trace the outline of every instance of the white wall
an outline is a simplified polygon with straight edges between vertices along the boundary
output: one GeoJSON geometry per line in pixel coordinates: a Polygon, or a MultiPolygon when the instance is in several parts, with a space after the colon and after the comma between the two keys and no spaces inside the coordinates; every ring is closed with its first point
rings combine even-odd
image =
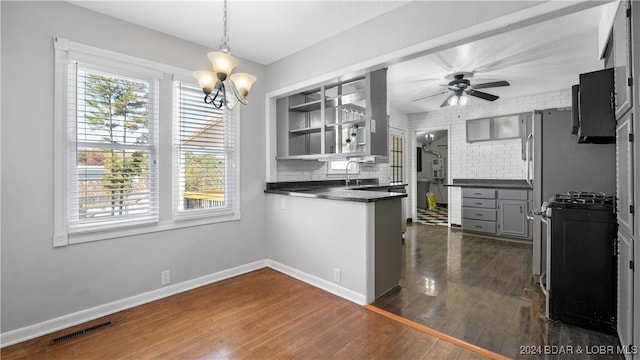
{"type": "MultiPolygon", "coordinates": [[[[3,333],[94,307],[160,289],[160,271],[170,269],[172,283],[180,283],[266,258],[264,201],[265,163],[260,155],[265,147],[264,130],[264,67],[240,59],[240,69],[257,75],[258,79],[251,94],[251,104],[241,108],[241,221],[237,221],[100,241],[59,248],[52,248],[53,218],[53,118],[54,62],[53,37],[60,36],[73,41],[187,69],[205,68],[209,65],[206,55],[209,49],[62,2],[15,2],[1,1],[2,99],[2,180],[1,309],[3,333]]],[[[168,164],[160,164],[161,191],[170,191],[171,172],[168,164]]],[[[171,123],[171,106],[165,103],[160,106],[160,121],[164,124],[171,123]]],[[[162,136],[159,150],[166,155],[171,153],[170,136],[162,136]]],[[[171,77],[166,76],[160,87],[167,89],[171,77]]],[[[161,217],[170,216],[170,209],[165,208],[161,217]]]]}
{"type": "MultiPolygon", "coordinates": [[[[415,131],[427,129],[450,129],[450,135],[448,167],[448,182],[458,178],[493,179],[525,179],[525,164],[521,157],[521,144],[520,139],[467,143],[465,120],[500,115],[505,115],[559,107],[569,107],[571,103],[571,96],[570,89],[551,92],[523,97],[505,99],[462,107],[451,107],[432,112],[409,115],[412,134],[413,148],[416,148],[415,131]]],[[[461,224],[461,207],[460,188],[452,187],[449,192],[449,216],[452,224],[461,224]]],[[[414,152],[408,152],[412,159],[408,159],[414,179],[410,182],[409,191],[409,200],[413,218],[416,205],[415,192],[415,177],[416,171],[415,156],[414,152]]]]}
{"type": "Polygon", "coordinates": [[[287,196],[267,193],[266,202],[268,257],[275,268],[360,304],[368,303],[368,291],[372,291],[368,266],[374,254],[371,250],[375,234],[369,227],[372,223],[370,216],[375,216],[375,203],[370,203],[287,196]],[[341,279],[339,283],[334,281],[334,269],[341,269],[341,279]]]}
{"type": "MultiPolygon", "coordinates": [[[[325,76],[335,71],[338,76],[347,73],[345,68],[355,65],[355,70],[361,70],[371,66],[376,66],[391,60],[395,61],[400,57],[413,55],[418,52],[477,34],[472,32],[463,34],[453,34],[461,29],[469,28],[508,14],[539,5],[542,2],[526,1],[413,1],[365,23],[273,63],[267,69],[267,92],[273,91],[319,76],[325,76]],[[426,42],[443,37],[443,41],[426,42]],[[455,13],[455,21],[451,20],[455,13]]],[[[514,18],[508,23],[494,25],[498,27],[509,24],[513,26],[518,19],[514,18]]],[[[572,5],[568,3],[562,6],[572,5]]]]}

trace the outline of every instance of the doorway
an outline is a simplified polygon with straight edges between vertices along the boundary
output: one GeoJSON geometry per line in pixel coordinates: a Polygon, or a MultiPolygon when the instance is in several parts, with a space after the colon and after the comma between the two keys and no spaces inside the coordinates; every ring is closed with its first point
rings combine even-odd
{"type": "Polygon", "coordinates": [[[416,193],[415,218],[417,222],[429,225],[449,226],[448,206],[449,202],[448,189],[445,185],[449,176],[449,129],[428,129],[415,132],[416,156],[416,164],[415,185],[416,193]]]}

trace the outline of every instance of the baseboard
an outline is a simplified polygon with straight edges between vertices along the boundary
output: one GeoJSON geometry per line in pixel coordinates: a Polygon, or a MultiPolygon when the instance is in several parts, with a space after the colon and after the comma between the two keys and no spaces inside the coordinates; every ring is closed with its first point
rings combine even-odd
{"type": "Polygon", "coordinates": [[[343,287],[331,282],[283,264],[273,260],[266,260],[267,266],[275,270],[302,281],[308,284],[360,305],[364,305],[367,304],[366,299],[366,294],[361,294],[343,287]]]}
{"type": "Polygon", "coordinates": [[[28,340],[89,321],[137,306],[216,282],[269,266],[267,259],[254,262],[229,269],[158,289],[88,309],[73,313],[32,325],[0,334],[0,347],[4,347],[28,340]]]}

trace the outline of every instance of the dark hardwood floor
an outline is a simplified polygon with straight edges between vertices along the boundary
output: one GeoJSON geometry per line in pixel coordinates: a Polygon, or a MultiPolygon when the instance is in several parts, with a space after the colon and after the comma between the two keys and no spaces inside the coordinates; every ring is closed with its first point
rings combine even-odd
{"type": "Polygon", "coordinates": [[[253,359],[482,359],[481,355],[393,320],[273,270],[266,268],[143,305],[94,321],[2,349],[0,355],[2,359],[253,359]],[[50,339],[112,319],[117,322],[113,325],[52,346],[50,339]]]}
{"type": "Polygon", "coordinates": [[[610,352],[586,354],[586,346],[618,345],[617,337],[556,322],[546,320],[542,317],[544,297],[531,276],[532,246],[527,244],[464,235],[460,230],[439,226],[416,224],[408,225],[403,256],[403,269],[401,287],[382,296],[373,305],[454,337],[509,357],[525,359],[624,359],[610,352]],[[547,354],[530,354],[539,350],[545,353],[545,346],[551,346],[546,349],[547,354]],[[562,350],[573,354],[558,354],[562,350]],[[578,354],[578,346],[583,350],[578,354]]]}

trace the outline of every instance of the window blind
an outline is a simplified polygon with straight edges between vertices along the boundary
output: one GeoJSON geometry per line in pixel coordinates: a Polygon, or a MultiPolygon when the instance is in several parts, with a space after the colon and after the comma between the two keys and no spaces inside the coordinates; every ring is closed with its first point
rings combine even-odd
{"type": "Polygon", "coordinates": [[[67,209],[69,232],[85,232],[158,221],[158,189],[157,170],[158,78],[145,74],[138,74],[70,60],[67,81],[67,115],[68,119],[67,134],[67,209]]]}
{"type": "Polygon", "coordinates": [[[174,97],[176,104],[174,131],[174,165],[176,169],[174,173],[174,215],[176,219],[221,215],[234,213],[236,194],[236,150],[235,117],[234,112],[225,108],[217,109],[203,101],[204,95],[200,87],[174,80],[174,97]]]}

